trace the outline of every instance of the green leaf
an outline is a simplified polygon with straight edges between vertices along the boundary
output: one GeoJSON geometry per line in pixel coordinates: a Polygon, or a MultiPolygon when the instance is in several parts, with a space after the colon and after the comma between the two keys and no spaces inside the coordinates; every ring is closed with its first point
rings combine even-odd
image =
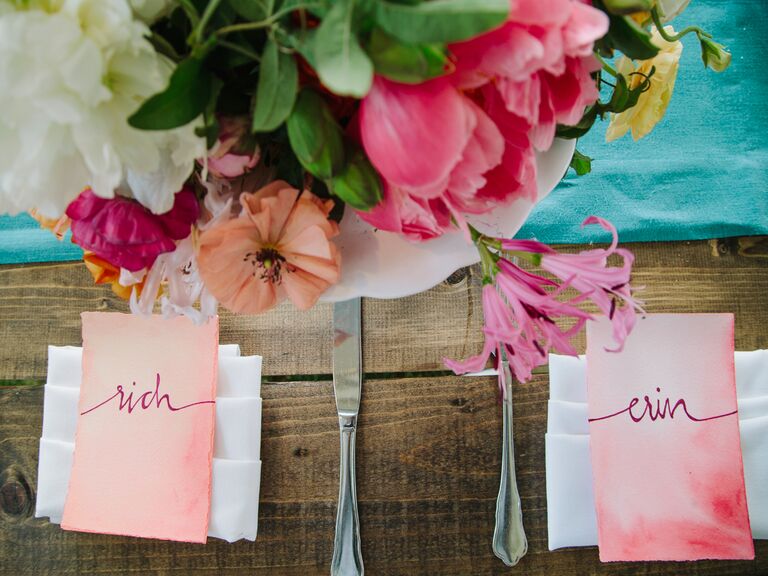
{"type": "Polygon", "coordinates": [[[345,161],[343,135],[340,128],[323,98],[312,90],[306,89],[301,92],[287,121],[287,128],[290,144],[299,161],[308,172],[323,180],[327,180],[340,173],[345,161]]]}
{"type": "Polygon", "coordinates": [[[415,5],[399,4],[389,1],[380,1],[377,6],[376,15],[377,22],[385,31],[407,43],[414,44],[440,42],[454,42],[468,39],[501,25],[506,21],[509,10],[509,0],[433,0],[415,5]]]}
{"type": "Polygon", "coordinates": [[[379,28],[374,28],[368,46],[368,52],[373,61],[376,72],[382,76],[398,82],[417,84],[446,73],[447,54],[444,45],[435,43],[431,44],[406,44],[387,34],[379,28]]]}
{"type": "Polygon", "coordinates": [[[580,121],[575,126],[557,125],[556,137],[568,139],[573,139],[578,138],[586,134],[592,127],[598,115],[598,103],[588,108],[580,121]]]}
{"type": "Polygon", "coordinates": [[[292,10],[297,10],[305,8],[311,13],[319,18],[323,19],[335,0],[277,0],[275,8],[275,11],[279,11],[284,12],[292,10]]]}
{"type": "MultiPolygon", "coordinates": [[[[609,33],[598,43],[601,53],[609,53],[615,48],[631,59],[644,60],[653,58],[659,52],[659,48],[653,44],[650,32],[641,26],[628,16],[609,14],[609,33]]],[[[595,7],[607,11],[603,0],[594,0],[595,7]]]]}
{"type": "Polygon", "coordinates": [[[653,66],[647,75],[635,72],[629,76],[639,76],[643,79],[638,85],[633,88],[629,88],[628,79],[622,75],[616,76],[616,85],[611,99],[607,106],[605,106],[605,111],[610,111],[616,113],[621,113],[637,105],[639,99],[643,92],[647,91],[650,87],[651,78],[654,74],[656,69],[653,66]]]}
{"type": "Polygon", "coordinates": [[[574,150],[574,154],[572,158],[570,163],[570,167],[573,168],[578,176],[582,176],[587,174],[591,172],[591,166],[592,158],[587,156],[583,154],[577,150],[574,150]]]}
{"type": "Polygon", "coordinates": [[[345,203],[356,209],[367,211],[377,205],[383,197],[383,188],[378,174],[361,148],[357,147],[348,151],[348,163],[337,176],[326,182],[332,194],[339,198],[345,203]]]}
{"type": "Polygon", "coordinates": [[[191,58],[181,62],[171,76],[168,87],[162,92],[151,97],[128,119],[128,123],[133,127],[146,130],[166,130],[182,126],[196,119],[205,109],[210,99],[214,76],[205,67],[203,61],[195,58],[191,58]]]}
{"type": "Polygon", "coordinates": [[[373,64],[360,45],[354,26],[354,11],[356,0],[338,0],[327,14],[318,28],[313,43],[315,68],[322,83],[331,91],[339,95],[363,98],[370,89],[373,79],[373,64]]]}
{"type": "Polygon", "coordinates": [[[313,29],[302,32],[300,36],[296,35],[291,35],[287,36],[288,45],[296,50],[300,53],[313,69],[317,69],[317,64],[315,56],[315,46],[317,31],[317,29],[313,29]]]}
{"type": "Polygon", "coordinates": [[[274,0],[228,0],[229,4],[240,17],[250,22],[256,22],[264,20],[272,14],[274,5],[274,0]]]}
{"type": "Polygon", "coordinates": [[[216,116],[217,104],[219,95],[223,86],[223,82],[218,78],[214,77],[211,89],[211,95],[209,101],[203,114],[204,124],[202,127],[197,127],[195,131],[198,136],[206,138],[207,149],[211,149],[217,141],[220,129],[218,120],[216,116]]]}
{"type": "Polygon", "coordinates": [[[281,52],[274,41],[269,40],[263,50],[257,91],[255,95],[252,128],[254,132],[268,132],[274,130],[288,118],[295,102],[298,86],[298,72],[297,65],[293,56],[281,52]]]}

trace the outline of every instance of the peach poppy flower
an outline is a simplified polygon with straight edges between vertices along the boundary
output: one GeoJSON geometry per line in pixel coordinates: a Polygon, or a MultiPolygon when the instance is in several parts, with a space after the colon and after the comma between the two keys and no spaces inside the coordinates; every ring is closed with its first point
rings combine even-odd
{"type": "Polygon", "coordinates": [[[236,313],[256,314],[268,310],[287,297],[300,309],[310,309],[326,289],[338,281],[340,273],[340,254],[331,239],[338,234],[338,225],[327,218],[334,204],[331,200],[323,201],[307,190],[301,192],[283,181],[275,181],[254,193],[243,193],[240,198],[243,210],[240,216],[213,227],[200,235],[197,260],[200,273],[208,289],[223,306],[236,313]]]}

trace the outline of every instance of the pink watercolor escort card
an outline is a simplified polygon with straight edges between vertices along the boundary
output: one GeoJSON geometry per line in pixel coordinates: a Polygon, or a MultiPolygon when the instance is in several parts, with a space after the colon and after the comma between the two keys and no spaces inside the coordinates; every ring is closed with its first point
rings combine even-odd
{"type": "Polygon", "coordinates": [[[753,559],[754,553],[747,509],[737,414],[734,366],[734,320],[731,314],[658,314],[640,319],[621,353],[605,351],[614,347],[610,324],[605,318],[588,324],[587,369],[591,454],[593,466],[600,561],[731,559],[753,559]]]}
{"type": "Polygon", "coordinates": [[[216,392],[218,338],[218,321],[215,317],[199,327],[184,317],[172,319],[108,313],[82,313],[83,370],[73,467],[62,519],[62,529],[204,543],[207,536],[216,392]]]}

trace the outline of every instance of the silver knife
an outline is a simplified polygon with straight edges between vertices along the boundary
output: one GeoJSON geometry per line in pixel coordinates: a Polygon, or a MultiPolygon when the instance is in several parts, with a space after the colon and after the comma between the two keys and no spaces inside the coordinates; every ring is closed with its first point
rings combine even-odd
{"type": "Polygon", "coordinates": [[[496,508],[496,523],[493,538],[493,550],[496,556],[508,566],[515,566],[526,553],[528,546],[523,524],[521,504],[516,481],[513,437],[512,386],[512,377],[505,351],[503,346],[499,360],[499,376],[502,380],[502,386],[504,391],[503,408],[503,441],[500,485],[496,508]]]}
{"type": "Polygon", "coordinates": [[[361,335],[361,298],[357,298],[335,304],[333,315],[333,380],[340,431],[340,482],[331,571],[331,576],[363,576],[364,569],[361,551],[360,530],[357,506],[355,469],[355,445],[357,421],[360,403],[362,378],[361,335]]]}

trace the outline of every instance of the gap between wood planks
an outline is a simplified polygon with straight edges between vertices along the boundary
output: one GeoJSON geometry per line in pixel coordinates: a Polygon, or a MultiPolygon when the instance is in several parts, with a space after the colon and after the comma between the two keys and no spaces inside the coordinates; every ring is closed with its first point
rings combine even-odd
{"type": "MultiPolygon", "coordinates": [[[[456,376],[451,370],[440,370],[438,371],[418,371],[396,372],[373,372],[364,374],[364,380],[392,380],[396,379],[442,377],[456,376]]],[[[297,375],[284,375],[262,376],[262,384],[277,384],[289,382],[303,382],[328,381],[334,379],[332,374],[302,374],[297,375]]],[[[45,380],[31,379],[9,379],[0,381],[0,388],[32,388],[46,385],[45,380]]],[[[532,374],[548,374],[548,366],[544,366],[533,369],[532,374]]]]}

